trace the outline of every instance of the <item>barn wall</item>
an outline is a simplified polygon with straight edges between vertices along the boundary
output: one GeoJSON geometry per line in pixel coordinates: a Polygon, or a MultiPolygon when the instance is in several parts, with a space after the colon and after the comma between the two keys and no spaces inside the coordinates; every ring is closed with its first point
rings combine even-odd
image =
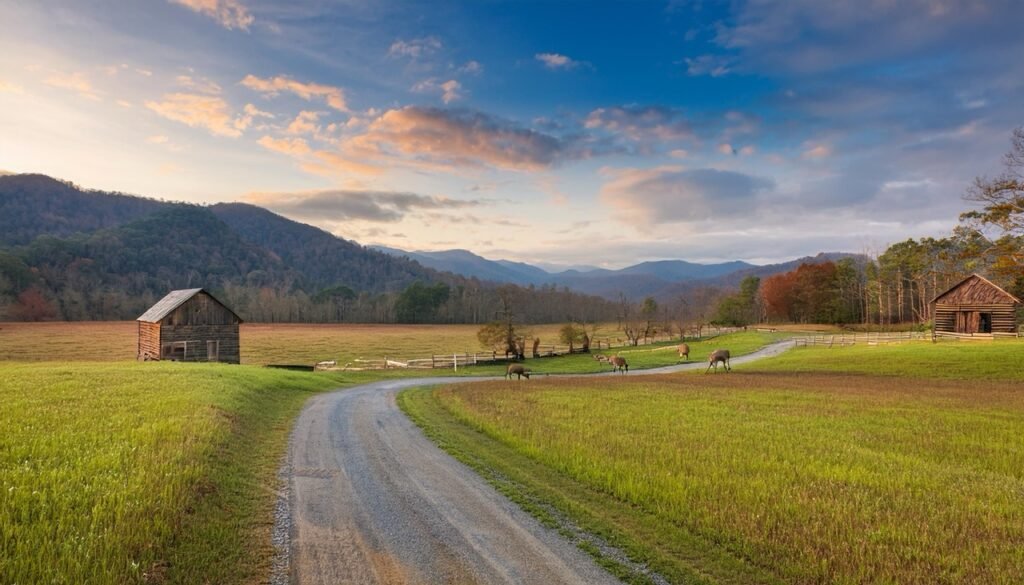
{"type": "Polygon", "coordinates": [[[204,292],[200,292],[177,308],[163,319],[163,324],[175,326],[188,325],[223,325],[238,324],[238,318],[225,307],[204,292]]]}
{"type": "Polygon", "coordinates": [[[165,344],[177,342],[188,342],[186,355],[184,361],[210,361],[207,352],[207,341],[219,341],[219,349],[217,361],[227,363],[240,363],[239,325],[237,322],[232,324],[197,325],[162,325],[160,344],[165,344]]]}
{"type": "Polygon", "coordinates": [[[137,359],[143,361],[160,359],[160,324],[156,323],[137,322],[138,326],[138,348],[137,359]]]}
{"type": "Polygon", "coordinates": [[[979,303],[963,304],[956,304],[940,302],[935,305],[935,332],[956,332],[957,313],[964,312],[990,313],[992,317],[992,333],[1015,333],[1017,329],[1016,316],[1016,308],[1012,303],[990,304],[979,303]]]}

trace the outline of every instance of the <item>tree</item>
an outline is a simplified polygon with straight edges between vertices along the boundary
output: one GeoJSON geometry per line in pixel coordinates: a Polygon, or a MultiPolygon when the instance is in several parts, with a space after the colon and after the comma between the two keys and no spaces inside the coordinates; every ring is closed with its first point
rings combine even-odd
{"type": "Polygon", "coordinates": [[[17,320],[28,321],[41,321],[54,319],[57,315],[57,311],[52,302],[49,301],[37,287],[33,286],[20,293],[17,298],[17,302],[9,309],[10,314],[17,320]]]}
{"type": "Polygon", "coordinates": [[[414,282],[401,293],[396,300],[395,305],[396,320],[401,323],[418,323],[429,322],[440,306],[448,300],[450,292],[448,285],[441,283],[433,285],[425,285],[419,282],[414,282]]]}
{"type": "Polygon", "coordinates": [[[982,204],[982,209],[961,213],[961,220],[969,225],[981,227],[994,226],[1001,232],[1001,237],[995,240],[991,249],[997,257],[993,268],[1006,279],[1013,279],[1024,267],[1024,248],[1018,236],[1024,236],[1024,127],[1017,127],[1012,134],[1010,151],[1004,155],[1004,171],[994,178],[978,177],[964,197],[968,200],[982,204]]]}
{"type": "Polygon", "coordinates": [[[720,325],[737,326],[745,326],[758,320],[758,292],[760,285],[760,278],[755,276],[747,276],[741,282],[739,292],[721,299],[716,310],[716,315],[713,322],[720,325]]]}
{"type": "Polygon", "coordinates": [[[568,345],[570,349],[570,353],[572,353],[577,343],[582,343],[586,336],[586,332],[584,328],[575,324],[570,322],[562,326],[559,331],[559,341],[564,344],[568,345]]]}

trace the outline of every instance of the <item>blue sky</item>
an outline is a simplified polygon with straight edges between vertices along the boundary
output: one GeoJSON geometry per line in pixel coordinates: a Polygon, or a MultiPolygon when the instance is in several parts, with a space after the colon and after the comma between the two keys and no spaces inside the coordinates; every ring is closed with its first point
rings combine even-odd
{"type": "Polygon", "coordinates": [[[1023,2],[958,0],[578,2],[271,2],[263,0],[0,1],[0,171],[47,173],[91,187],[197,202],[249,201],[354,240],[411,249],[467,248],[487,256],[538,262],[619,266],[652,259],[776,261],[821,251],[878,252],[901,238],[946,234],[966,206],[961,195],[974,176],[995,173],[1013,127],[1024,124],[1023,2]]]}

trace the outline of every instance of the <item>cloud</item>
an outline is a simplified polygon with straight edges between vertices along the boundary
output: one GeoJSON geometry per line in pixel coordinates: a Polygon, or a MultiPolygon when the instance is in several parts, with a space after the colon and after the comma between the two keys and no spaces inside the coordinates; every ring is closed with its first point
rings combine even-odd
{"type": "Polygon", "coordinates": [[[88,99],[95,100],[100,100],[99,95],[85,75],[79,72],[66,73],[60,72],[55,72],[46,78],[45,83],[52,86],[73,91],[88,99]]]}
{"type": "Polygon", "coordinates": [[[247,201],[292,218],[319,221],[329,221],[360,220],[372,222],[391,223],[401,221],[409,212],[427,210],[447,210],[472,208],[482,204],[482,200],[462,200],[439,196],[430,196],[403,192],[345,190],[318,191],[291,193],[254,193],[244,197],[247,201]]]}
{"type": "Polygon", "coordinates": [[[537,170],[547,168],[566,158],[582,158],[588,154],[571,141],[523,127],[513,122],[478,111],[461,109],[451,110],[426,107],[409,106],[386,111],[369,124],[364,133],[350,137],[342,142],[338,159],[347,164],[355,161],[376,167],[398,164],[448,171],[476,167],[491,167],[512,170],[537,170]]]}
{"type": "Polygon", "coordinates": [[[822,159],[831,156],[833,150],[828,145],[820,144],[809,144],[802,154],[803,159],[822,159]]]}
{"type": "Polygon", "coordinates": [[[735,59],[723,55],[707,54],[692,58],[685,58],[684,62],[687,68],[687,73],[691,76],[699,76],[708,75],[712,77],[720,77],[730,73],[735,59]]]}
{"type": "Polygon", "coordinates": [[[436,79],[428,79],[418,83],[412,87],[412,91],[420,93],[441,93],[442,101],[446,104],[459,99],[463,97],[460,92],[462,90],[462,86],[458,81],[453,79],[444,82],[438,83],[436,79]]]}
{"type": "Polygon", "coordinates": [[[619,220],[639,227],[657,224],[751,215],[755,212],[757,194],[774,189],[774,181],[737,172],[712,169],[685,170],[682,166],[671,165],[647,169],[628,169],[606,172],[612,179],[601,188],[600,201],[614,209],[619,220]]]}
{"type": "Polygon", "coordinates": [[[260,138],[257,143],[268,149],[291,156],[300,157],[310,153],[311,149],[306,141],[301,138],[284,138],[276,139],[266,135],[260,138]]]}
{"type": "Polygon", "coordinates": [[[228,105],[221,97],[199,94],[173,93],[164,95],[162,101],[149,101],[145,102],[146,107],[165,118],[185,124],[191,127],[204,128],[216,135],[231,137],[237,137],[241,135],[241,129],[237,127],[236,121],[232,116],[228,105]]]}
{"type": "Polygon", "coordinates": [[[242,85],[255,91],[272,96],[275,96],[282,92],[290,92],[308,101],[315,98],[322,99],[332,108],[344,112],[348,112],[344,90],[340,88],[316,83],[303,83],[284,76],[278,76],[271,78],[260,78],[250,74],[241,81],[242,85]]]}
{"type": "Polygon", "coordinates": [[[1020,46],[1019,29],[1010,22],[1019,22],[1024,13],[1016,0],[994,0],[983,2],[972,0],[906,0],[901,2],[850,0],[840,0],[824,3],[817,0],[793,0],[785,2],[748,0],[732,4],[732,14],[719,25],[715,41],[721,47],[743,53],[743,69],[757,70],[766,67],[780,71],[810,73],[835,71],[846,67],[875,63],[893,63],[896,59],[926,55],[932,49],[946,49],[957,44],[974,51],[982,45],[976,40],[1002,38],[1020,46]]]}
{"type": "Polygon", "coordinates": [[[0,80],[0,93],[9,93],[22,94],[24,91],[22,87],[18,85],[0,80]]]}
{"type": "Polygon", "coordinates": [[[576,68],[582,63],[564,55],[555,53],[539,53],[534,55],[535,59],[543,63],[545,67],[554,70],[561,69],[566,70],[576,68]]]}
{"type": "Polygon", "coordinates": [[[222,92],[222,88],[217,83],[205,78],[194,78],[189,75],[178,75],[175,79],[177,84],[187,89],[201,93],[205,93],[213,95],[218,95],[222,92]]]}
{"type": "Polygon", "coordinates": [[[637,142],[659,141],[663,142],[676,141],[695,137],[692,128],[679,110],[662,106],[642,106],[629,105],[594,109],[583,122],[586,129],[598,129],[617,134],[637,142]]]}
{"type": "Polygon", "coordinates": [[[154,135],[146,138],[146,142],[152,144],[165,144],[169,142],[169,138],[164,135],[154,135]]]}
{"type": "Polygon", "coordinates": [[[247,30],[255,19],[246,7],[237,0],[170,0],[171,3],[178,4],[211,18],[227,29],[238,29],[247,30]]]}
{"type": "Polygon", "coordinates": [[[276,116],[268,112],[263,111],[251,103],[245,105],[243,109],[243,115],[236,119],[234,123],[235,127],[240,130],[244,130],[250,127],[256,118],[263,118],[272,119],[276,116]]]}
{"type": "Polygon", "coordinates": [[[319,126],[316,124],[321,114],[315,111],[300,111],[296,117],[289,125],[286,130],[286,133],[295,135],[310,134],[316,134],[319,130],[319,126]]]}
{"type": "Polygon", "coordinates": [[[440,39],[434,36],[429,36],[421,38],[408,40],[396,40],[389,48],[388,55],[394,57],[407,57],[413,59],[417,59],[426,56],[435,52],[442,48],[442,43],[440,39]]]}
{"type": "Polygon", "coordinates": [[[463,74],[478,75],[483,73],[484,69],[483,65],[478,62],[479,61],[471,60],[456,69],[457,73],[463,74]]]}

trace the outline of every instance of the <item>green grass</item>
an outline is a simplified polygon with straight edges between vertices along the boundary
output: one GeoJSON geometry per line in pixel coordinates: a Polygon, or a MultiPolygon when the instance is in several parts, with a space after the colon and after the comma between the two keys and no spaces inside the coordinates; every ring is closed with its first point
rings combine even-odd
{"type": "Polygon", "coordinates": [[[819,372],[856,373],[930,379],[997,380],[1024,380],[1024,340],[1013,339],[990,342],[911,342],[898,345],[871,346],[863,345],[832,349],[821,347],[797,348],[771,360],[756,362],[740,367],[747,370],[763,372],[819,372]]]}
{"type": "Polygon", "coordinates": [[[269,537],[276,479],[291,422],[311,393],[357,381],[365,376],[337,377],[214,364],[134,363],[0,363],[0,530],[0,583],[238,583],[262,581],[268,573],[271,553],[269,537]]]}
{"type": "MultiPolygon", "coordinates": [[[[610,371],[612,367],[605,363],[596,361],[593,356],[599,353],[606,355],[619,355],[626,358],[631,371],[675,365],[681,362],[676,349],[680,342],[675,341],[635,347],[624,346],[589,354],[579,354],[526,360],[525,365],[536,374],[577,374],[610,371]]],[[[705,363],[709,354],[717,348],[729,348],[733,357],[750,353],[772,342],[790,338],[792,333],[764,333],[752,331],[727,334],[699,341],[687,341],[690,351],[689,362],[705,363]]],[[[480,366],[466,368],[464,373],[468,375],[504,375],[506,365],[480,366]]]]}
{"type": "Polygon", "coordinates": [[[1001,343],[796,350],[775,362],[765,362],[728,375],[685,374],[628,379],[534,380],[528,383],[477,383],[401,394],[401,404],[442,446],[500,484],[506,476],[541,518],[548,506],[605,536],[676,582],[766,582],[775,579],[795,583],[1016,583],[1024,572],[1024,396],[1018,384],[1020,343],[1001,343]],[[870,366],[886,359],[910,365],[908,374],[892,366],[881,373],[909,376],[896,385],[889,376],[864,375],[870,366]],[[785,369],[805,365],[807,357],[829,356],[829,371],[818,373],[787,373],[785,369]],[[1004,381],[977,380],[995,376],[1004,381]]]}

